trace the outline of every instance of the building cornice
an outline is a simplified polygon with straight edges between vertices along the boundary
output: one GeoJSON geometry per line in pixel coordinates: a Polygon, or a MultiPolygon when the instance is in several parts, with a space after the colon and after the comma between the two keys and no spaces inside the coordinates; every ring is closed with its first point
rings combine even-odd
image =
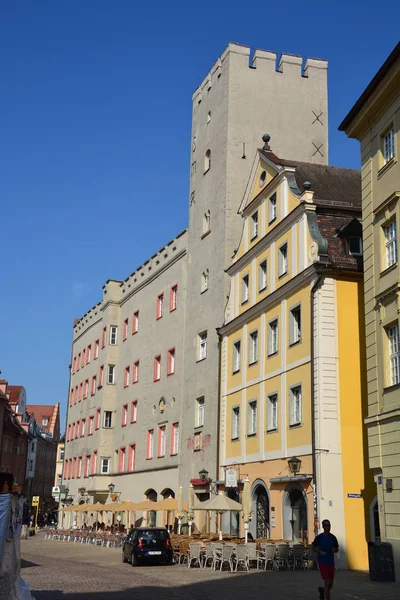
{"type": "Polygon", "coordinates": [[[324,265],[319,263],[314,263],[282,286],[236,317],[231,321],[225,324],[221,327],[217,329],[218,334],[223,336],[228,334],[252,320],[293,293],[298,289],[302,288],[305,284],[310,283],[315,275],[323,271],[324,265]]]}

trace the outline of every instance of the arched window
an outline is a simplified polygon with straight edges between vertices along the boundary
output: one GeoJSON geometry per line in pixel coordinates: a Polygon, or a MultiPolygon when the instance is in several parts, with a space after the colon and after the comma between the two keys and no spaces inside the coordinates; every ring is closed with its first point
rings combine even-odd
{"type": "Polygon", "coordinates": [[[208,288],[209,284],[209,270],[207,269],[202,273],[201,288],[201,292],[205,292],[208,288]]]}
{"type": "Polygon", "coordinates": [[[210,169],[211,165],[211,151],[212,150],[208,149],[205,155],[204,162],[204,173],[205,173],[210,169]]]}

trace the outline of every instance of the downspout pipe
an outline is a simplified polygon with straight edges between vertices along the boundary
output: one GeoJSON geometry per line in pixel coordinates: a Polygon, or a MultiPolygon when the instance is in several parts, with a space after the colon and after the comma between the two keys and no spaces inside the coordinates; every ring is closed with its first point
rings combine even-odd
{"type": "Polygon", "coordinates": [[[317,483],[316,446],[315,439],[316,441],[315,420],[315,398],[314,385],[315,381],[314,370],[315,350],[314,337],[314,302],[315,294],[324,276],[323,271],[324,267],[322,264],[322,270],[318,274],[317,279],[311,289],[310,296],[310,312],[311,334],[311,407],[312,429],[312,461],[314,490],[314,498],[313,496],[314,504],[314,534],[317,535],[318,531],[317,516],[318,518],[317,483]]]}

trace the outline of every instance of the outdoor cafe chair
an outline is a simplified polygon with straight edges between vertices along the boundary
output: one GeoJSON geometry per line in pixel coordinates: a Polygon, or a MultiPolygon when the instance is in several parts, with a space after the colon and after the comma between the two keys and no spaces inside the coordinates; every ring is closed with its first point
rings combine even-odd
{"type": "Polygon", "coordinates": [[[222,571],[222,568],[224,564],[228,564],[229,566],[230,571],[233,571],[233,560],[234,546],[229,544],[230,545],[226,544],[222,546],[222,550],[219,561],[220,563],[220,571],[222,571]]]}
{"type": "Polygon", "coordinates": [[[179,545],[180,549],[179,560],[179,564],[184,562],[189,559],[189,542],[185,540],[181,541],[180,541],[179,545]]]}
{"type": "Polygon", "coordinates": [[[210,542],[205,542],[205,549],[203,557],[203,566],[204,568],[208,566],[210,560],[212,565],[213,564],[214,556],[213,552],[212,543],[210,542]]]}
{"type": "Polygon", "coordinates": [[[272,568],[276,568],[276,562],[275,558],[276,554],[276,548],[275,544],[269,543],[262,543],[261,546],[262,559],[265,564],[264,565],[264,569],[266,570],[269,564],[272,568]]]}
{"type": "Polygon", "coordinates": [[[305,569],[305,549],[303,544],[293,544],[292,550],[293,549],[291,565],[294,571],[298,565],[299,566],[304,569],[305,569]]]}
{"type": "Polygon", "coordinates": [[[258,570],[259,566],[260,558],[259,554],[257,550],[257,547],[255,542],[251,542],[244,545],[247,547],[248,553],[248,563],[250,568],[250,562],[254,562],[256,563],[256,567],[258,570]]]}
{"type": "Polygon", "coordinates": [[[212,553],[213,555],[212,568],[215,570],[218,563],[221,557],[223,544],[219,543],[211,542],[212,553]]]}
{"type": "Polygon", "coordinates": [[[278,570],[282,567],[287,567],[285,568],[289,569],[289,555],[290,547],[289,545],[285,543],[286,544],[278,544],[277,547],[277,559],[276,557],[277,570],[278,570]]]}
{"type": "Polygon", "coordinates": [[[201,569],[201,547],[200,543],[192,543],[189,546],[188,565],[188,569],[189,568],[193,566],[193,563],[196,564],[196,562],[201,569]]]}
{"type": "Polygon", "coordinates": [[[236,548],[236,558],[235,571],[239,570],[238,569],[239,564],[243,564],[245,568],[248,572],[249,568],[248,553],[248,548],[244,545],[238,545],[236,548]]]}

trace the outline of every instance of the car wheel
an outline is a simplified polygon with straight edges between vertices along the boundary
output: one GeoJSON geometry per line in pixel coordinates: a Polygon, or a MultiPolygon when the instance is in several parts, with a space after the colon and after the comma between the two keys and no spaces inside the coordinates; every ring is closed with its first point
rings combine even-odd
{"type": "Polygon", "coordinates": [[[126,557],[125,552],[123,552],[122,555],[122,561],[123,563],[127,563],[128,561],[126,557]]]}
{"type": "Polygon", "coordinates": [[[138,566],[138,563],[136,558],[134,552],[132,552],[131,559],[131,565],[134,567],[138,566]]]}

